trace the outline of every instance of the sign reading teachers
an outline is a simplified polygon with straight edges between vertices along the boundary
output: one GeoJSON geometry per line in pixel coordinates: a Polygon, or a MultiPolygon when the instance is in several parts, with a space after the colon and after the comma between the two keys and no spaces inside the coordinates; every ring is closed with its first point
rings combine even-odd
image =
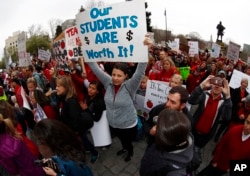
{"type": "Polygon", "coordinates": [[[77,58],[82,56],[82,50],[80,46],[81,44],[78,34],[78,30],[77,30],[76,26],[73,26],[68,28],[64,31],[65,33],[65,38],[67,54],[68,59],[77,58]]]}
{"type": "Polygon", "coordinates": [[[82,49],[85,62],[89,62],[106,61],[112,62],[116,61],[121,62],[147,62],[148,56],[147,46],[143,45],[143,41],[147,33],[146,28],[145,5],[144,0],[138,0],[134,1],[129,1],[111,5],[103,7],[95,7],[91,9],[86,10],[76,15],[76,19],[78,34],[81,40],[82,45],[82,49]]]}

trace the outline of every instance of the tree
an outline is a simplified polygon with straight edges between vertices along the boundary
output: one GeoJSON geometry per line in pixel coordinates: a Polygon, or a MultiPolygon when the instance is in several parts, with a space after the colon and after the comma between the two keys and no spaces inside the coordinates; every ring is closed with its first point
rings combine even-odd
{"type": "MultiPolygon", "coordinates": [[[[152,32],[151,19],[150,15],[151,16],[152,15],[151,12],[146,11],[146,16],[147,30],[148,32],[152,32]]],[[[145,4],[145,9],[147,9],[148,5],[146,1],[145,4]]]]}
{"type": "Polygon", "coordinates": [[[56,31],[57,27],[61,25],[62,24],[62,20],[56,19],[52,19],[49,21],[49,25],[51,34],[51,38],[54,38],[55,36],[56,31]]]}
{"type": "Polygon", "coordinates": [[[42,26],[41,25],[35,26],[36,25],[32,25],[28,28],[28,32],[27,33],[29,37],[31,37],[35,35],[49,35],[47,31],[43,30],[42,26]]]}
{"type": "Polygon", "coordinates": [[[101,0],[89,0],[86,2],[86,6],[89,10],[90,9],[94,7],[100,7],[105,5],[105,2],[101,0]]]}
{"type": "Polygon", "coordinates": [[[46,50],[51,48],[51,43],[50,39],[48,35],[35,35],[31,36],[27,41],[26,44],[26,48],[27,52],[28,52],[32,55],[37,56],[38,52],[38,49],[42,49],[46,50]]]}
{"type": "Polygon", "coordinates": [[[56,30],[55,34],[54,39],[57,37],[63,32],[61,24],[60,26],[59,24],[56,28],[56,30]]]}

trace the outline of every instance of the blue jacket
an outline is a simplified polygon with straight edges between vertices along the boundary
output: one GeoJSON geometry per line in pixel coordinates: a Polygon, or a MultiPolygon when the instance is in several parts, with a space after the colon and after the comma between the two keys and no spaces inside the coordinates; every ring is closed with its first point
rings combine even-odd
{"type": "Polygon", "coordinates": [[[106,105],[107,114],[107,118],[111,127],[125,129],[123,128],[131,127],[132,125],[137,123],[137,114],[136,110],[134,106],[133,99],[142,79],[145,73],[145,68],[146,70],[147,63],[139,63],[135,72],[131,78],[127,80],[123,83],[122,84],[119,90],[115,95],[114,85],[113,85],[111,76],[106,73],[103,72],[99,67],[97,63],[93,62],[87,64],[91,67],[91,69],[102,83],[103,84],[106,91],[105,94],[104,98],[106,105]]]}
{"type": "Polygon", "coordinates": [[[93,176],[93,174],[89,167],[83,163],[77,163],[71,160],[66,160],[61,158],[57,156],[53,156],[52,159],[54,162],[58,164],[60,172],[56,174],[58,175],[56,176],[93,176]]]}

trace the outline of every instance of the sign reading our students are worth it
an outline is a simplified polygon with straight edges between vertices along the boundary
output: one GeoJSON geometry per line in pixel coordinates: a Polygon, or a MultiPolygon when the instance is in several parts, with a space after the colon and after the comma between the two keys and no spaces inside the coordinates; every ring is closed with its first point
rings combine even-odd
{"type": "Polygon", "coordinates": [[[95,7],[91,9],[87,10],[76,15],[76,21],[78,30],[78,34],[80,38],[82,46],[83,55],[86,62],[108,61],[111,62],[147,62],[148,58],[147,46],[143,45],[143,41],[147,32],[146,29],[145,4],[144,0],[137,0],[135,1],[128,1],[103,7],[95,7]]]}

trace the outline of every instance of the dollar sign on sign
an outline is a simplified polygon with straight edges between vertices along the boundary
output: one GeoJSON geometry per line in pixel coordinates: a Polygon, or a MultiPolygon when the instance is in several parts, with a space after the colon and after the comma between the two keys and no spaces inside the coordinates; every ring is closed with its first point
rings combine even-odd
{"type": "Polygon", "coordinates": [[[129,41],[133,39],[132,34],[133,36],[133,33],[130,29],[127,33],[127,35],[126,39],[129,41]]]}
{"type": "Polygon", "coordinates": [[[90,43],[90,42],[87,36],[86,38],[85,36],[84,40],[87,42],[85,43],[89,45],[90,43]]]}

